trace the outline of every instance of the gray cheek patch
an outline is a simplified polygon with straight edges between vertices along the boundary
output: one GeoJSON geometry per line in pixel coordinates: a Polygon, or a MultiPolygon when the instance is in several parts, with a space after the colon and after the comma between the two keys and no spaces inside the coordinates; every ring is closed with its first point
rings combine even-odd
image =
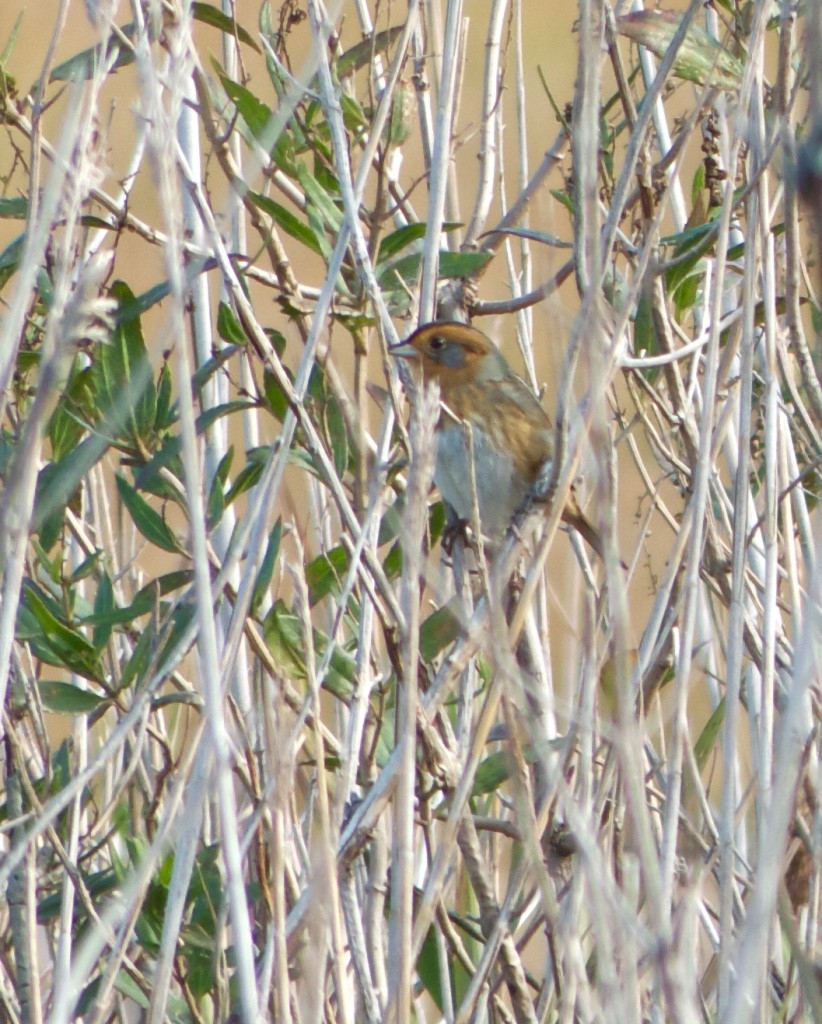
{"type": "Polygon", "coordinates": [[[451,343],[447,343],[436,355],[437,361],[442,365],[451,369],[460,369],[464,367],[465,363],[465,352],[462,346],[451,343]]]}

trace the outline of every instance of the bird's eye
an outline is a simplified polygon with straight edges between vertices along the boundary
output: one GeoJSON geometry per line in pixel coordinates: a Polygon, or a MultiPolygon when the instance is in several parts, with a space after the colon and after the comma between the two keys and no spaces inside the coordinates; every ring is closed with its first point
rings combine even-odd
{"type": "Polygon", "coordinates": [[[445,340],[439,336],[433,336],[430,341],[430,348],[434,351],[438,351],[442,349],[445,344],[445,340]]]}

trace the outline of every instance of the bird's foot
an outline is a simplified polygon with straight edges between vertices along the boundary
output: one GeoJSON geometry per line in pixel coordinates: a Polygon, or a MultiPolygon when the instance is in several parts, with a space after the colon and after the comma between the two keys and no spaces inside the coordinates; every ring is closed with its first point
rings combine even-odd
{"type": "Polygon", "coordinates": [[[542,465],[531,487],[527,498],[534,502],[542,503],[547,501],[551,495],[556,485],[556,477],[553,460],[549,458],[542,465]]]}
{"type": "Polygon", "coordinates": [[[443,549],[450,558],[453,553],[454,546],[459,542],[465,545],[469,544],[471,539],[469,524],[464,520],[455,518],[447,522],[441,536],[441,541],[443,549]]]}

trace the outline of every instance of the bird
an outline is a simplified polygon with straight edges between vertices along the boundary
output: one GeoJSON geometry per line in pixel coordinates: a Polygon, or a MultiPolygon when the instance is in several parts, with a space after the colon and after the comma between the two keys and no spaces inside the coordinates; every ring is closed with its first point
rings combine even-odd
{"type": "MultiPolygon", "coordinates": [[[[493,541],[500,539],[553,456],[553,428],[549,417],[528,385],[517,375],[492,340],[473,326],[457,321],[433,321],[419,326],[407,339],[390,349],[393,356],[415,362],[421,367],[423,382],[438,382],[442,409],[436,429],[437,450],[434,480],[446,505],[450,506],[459,521],[470,523],[473,517],[469,449],[464,423],[471,427],[478,510],[482,533],[493,541]]],[[[600,535],[583,513],[572,490],[562,511],[562,520],[578,532],[601,558],[604,552],[600,535]]]]}

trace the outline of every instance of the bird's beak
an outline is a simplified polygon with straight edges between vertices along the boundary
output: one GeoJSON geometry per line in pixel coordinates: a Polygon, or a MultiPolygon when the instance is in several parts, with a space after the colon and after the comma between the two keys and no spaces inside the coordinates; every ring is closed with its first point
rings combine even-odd
{"type": "Polygon", "coordinates": [[[394,346],[389,349],[390,353],[395,357],[399,358],[414,359],[419,358],[420,352],[411,345],[405,342],[403,342],[394,346]]]}

